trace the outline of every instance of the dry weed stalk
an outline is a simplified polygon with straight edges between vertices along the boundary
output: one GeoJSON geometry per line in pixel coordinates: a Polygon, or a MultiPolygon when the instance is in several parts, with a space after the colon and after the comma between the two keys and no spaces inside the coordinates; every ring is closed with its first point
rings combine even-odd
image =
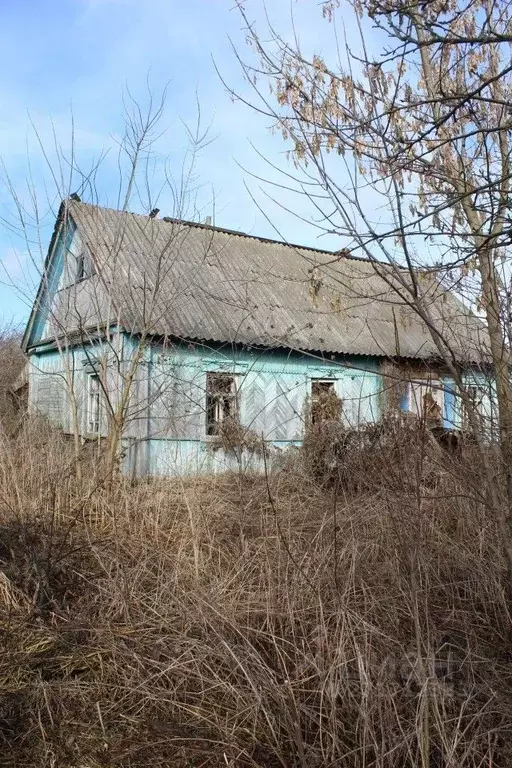
{"type": "MultiPolygon", "coordinates": [[[[312,766],[477,768],[509,766],[512,684],[504,565],[497,531],[485,514],[465,458],[451,458],[440,473],[436,451],[413,440],[395,452],[395,470],[373,468],[371,485],[322,487],[290,467],[267,476],[222,477],[119,485],[108,495],[89,470],[79,495],[74,486],[72,446],[68,471],[61,437],[47,434],[44,446],[34,448],[24,432],[12,443],[3,445],[0,456],[0,567],[11,598],[0,603],[0,764],[22,766],[226,766],[312,766]],[[194,543],[191,547],[190,505],[194,505],[194,543]]],[[[351,459],[363,469],[364,448],[351,459]]]]}

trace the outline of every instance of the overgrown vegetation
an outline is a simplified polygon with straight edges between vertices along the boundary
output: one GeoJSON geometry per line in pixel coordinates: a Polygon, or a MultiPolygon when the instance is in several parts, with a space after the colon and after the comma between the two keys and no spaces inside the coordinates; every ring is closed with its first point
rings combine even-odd
{"type": "MultiPolygon", "coordinates": [[[[427,326],[437,354],[458,389],[469,427],[476,439],[482,429],[461,361],[491,365],[496,410],[492,418],[498,449],[487,466],[485,449],[480,454],[481,482],[487,486],[488,510],[500,523],[503,551],[508,563],[509,595],[512,606],[512,428],[511,335],[510,224],[509,209],[512,148],[508,106],[512,93],[511,52],[511,5],[506,2],[446,2],[412,3],[401,0],[327,0],[319,4],[324,21],[322,33],[305,43],[300,41],[299,8],[292,10],[294,35],[279,32],[268,14],[260,27],[242,1],[236,2],[247,34],[248,48],[236,54],[252,96],[232,93],[258,112],[267,115],[274,130],[282,135],[294,165],[273,165],[268,189],[283,186],[307,203],[304,219],[314,224],[322,235],[336,235],[352,255],[366,257],[400,304],[403,300],[427,326]],[[465,319],[462,304],[452,320],[436,316],[432,299],[441,284],[484,318],[485,324],[461,354],[456,348],[465,319]]],[[[373,301],[362,280],[352,298],[373,301]]],[[[402,357],[397,321],[393,310],[396,358],[402,357]]],[[[315,297],[320,289],[320,272],[311,284],[315,297]]]]}
{"type": "Polygon", "coordinates": [[[255,433],[252,429],[242,426],[238,420],[228,418],[220,425],[218,435],[211,441],[210,446],[213,450],[221,449],[229,455],[234,457],[241,466],[244,453],[249,457],[259,456],[263,456],[265,449],[265,443],[262,437],[255,433]]]}
{"type": "Polygon", "coordinates": [[[103,488],[99,468],[89,465],[79,491],[73,466],[74,454],[62,436],[29,421],[15,438],[2,442],[0,465],[0,763],[11,766],[262,766],[411,766],[451,767],[509,766],[512,689],[510,629],[500,537],[479,494],[478,468],[467,453],[450,457],[419,431],[380,437],[378,452],[367,439],[345,452],[337,482],[321,483],[307,472],[302,456],[268,477],[249,475],[152,482],[103,488]]]}
{"type": "Polygon", "coordinates": [[[20,346],[20,333],[15,327],[11,326],[0,327],[0,428],[12,432],[19,420],[19,412],[22,404],[18,399],[23,397],[21,389],[16,395],[13,388],[21,374],[25,363],[25,358],[20,346]]]}

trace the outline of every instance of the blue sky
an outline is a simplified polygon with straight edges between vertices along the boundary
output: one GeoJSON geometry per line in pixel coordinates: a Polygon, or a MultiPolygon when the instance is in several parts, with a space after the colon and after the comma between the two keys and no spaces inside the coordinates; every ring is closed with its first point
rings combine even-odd
{"type": "MultiPolygon", "coordinates": [[[[243,93],[247,93],[227,36],[244,52],[244,33],[233,0],[40,0],[0,0],[0,92],[4,109],[0,119],[0,155],[4,169],[0,183],[0,214],[4,223],[0,230],[0,320],[25,321],[37,283],[36,265],[40,264],[49,240],[59,195],[50,169],[58,167],[54,145],[57,140],[65,156],[70,150],[73,124],[76,157],[83,168],[89,168],[95,159],[108,150],[96,187],[100,203],[115,205],[117,184],[116,139],[122,129],[122,94],[126,87],[144,104],[147,99],[147,81],[157,92],[169,82],[168,98],[162,126],[166,130],[158,143],[159,156],[169,155],[174,175],[179,175],[186,140],[182,121],[192,125],[196,116],[196,93],[200,102],[204,123],[211,123],[211,143],[199,156],[196,171],[201,186],[199,201],[202,214],[214,214],[217,225],[271,237],[280,235],[293,242],[335,247],[343,244],[319,242],[315,231],[264,198],[259,186],[240,166],[258,175],[268,176],[270,172],[251,144],[273,162],[284,163],[286,147],[279,136],[271,134],[267,120],[232,100],[214,69],[213,58],[225,78],[243,93]],[[36,191],[43,218],[38,244],[33,230],[30,252],[14,230],[12,192],[7,187],[6,178],[24,205],[30,207],[29,176],[36,191]],[[263,214],[251,199],[246,183],[265,209],[263,214]]],[[[301,16],[299,25],[307,48],[321,50],[325,25],[317,3],[273,0],[272,14],[281,31],[291,33],[290,7],[301,16]]],[[[262,16],[262,2],[248,0],[245,6],[255,19],[262,16]]]]}

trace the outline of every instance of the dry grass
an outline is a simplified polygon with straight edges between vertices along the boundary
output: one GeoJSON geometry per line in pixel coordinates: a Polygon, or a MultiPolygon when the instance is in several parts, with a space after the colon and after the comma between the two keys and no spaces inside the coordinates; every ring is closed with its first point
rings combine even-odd
{"type": "MultiPolygon", "coordinates": [[[[15,441],[3,444],[0,459],[0,761],[9,766],[100,767],[215,766],[401,768],[498,768],[512,765],[510,741],[512,694],[510,627],[499,538],[479,496],[470,463],[463,459],[440,461],[435,448],[415,439],[402,451],[389,447],[390,468],[373,466],[370,481],[355,488],[338,482],[323,488],[290,466],[269,477],[239,476],[118,486],[108,494],[88,471],[88,486],[77,490],[62,438],[28,427],[15,441]]],[[[353,471],[366,472],[363,451],[351,458],[353,471]]]]}

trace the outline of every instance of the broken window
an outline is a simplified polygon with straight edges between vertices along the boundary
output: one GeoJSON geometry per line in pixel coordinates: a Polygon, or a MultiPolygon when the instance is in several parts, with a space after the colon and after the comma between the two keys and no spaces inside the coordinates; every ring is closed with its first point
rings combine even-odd
{"type": "Polygon", "coordinates": [[[95,272],[94,266],[92,260],[90,256],[86,251],[82,249],[76,257],[76,281],[79,281],[85,278],[92,276],[95,272]]]}
{"type": "Polygon", "coordinates": [[[311,384],[311,422],[315,424],[325,421],[339,420],[341,413],[341,401],[335,390],[335,380],[323,379],[312,379],[311,384]]]}
{"type": "Polygon", "coordinates": [[[443,424],[444,391],[439,380],[426,380],[422,381],[410,382],[408,389],[408,411],[416,415],[427,423],[432,425],[443,424]]]}
{"type": "Polygon", "coordinates": [[[77,256],[76,265],[76,281],[83,279],[86,275],[85,274],[85,256],[82,250],[77,256]]]}
{"type": "Polygon", "coordinates": [[[219,435],[223,424],[227,421],[238,422],[239,418],[238,397],[235,375],[224,373],[207,373],[206,390],[206,431],[207,435],[219,435]]]}
{"type": "Polygon", "coordinates": [[[99,434],[100,430],[101,414],[101,385],[99,376],[93,373],[88,375],[88,399],[87,416],[88,434],[99,434]]]}

